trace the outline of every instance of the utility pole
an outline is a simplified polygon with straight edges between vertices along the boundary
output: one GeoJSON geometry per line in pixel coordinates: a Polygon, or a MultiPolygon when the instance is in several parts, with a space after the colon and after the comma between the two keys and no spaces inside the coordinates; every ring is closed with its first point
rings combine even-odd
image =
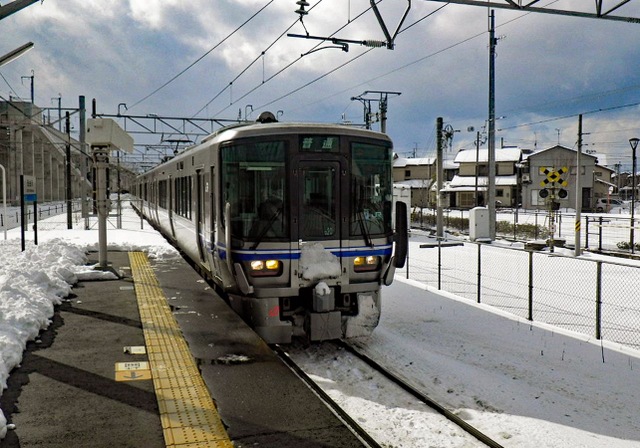
{"type": "Polygon", "coordinates": [[[496,173],[495,166],[495,62],[497,39],[495,36],[495,15],[494,10],[490,10],[489,43],[490,48],[489,65],[489,109],[488,132],[488,171],[487,194],[487,203],[489,215],[489,223],[490,239],[495,241],[496,233],[495,185],[495,177],[496,173]]]}
{"type": "Polygon", "coordinates": [[[443,239],[443,212],[441,191],[443,187],[444,168],[443,165],[443,117],[437,117],[437,139],[436,176],[436,182],[437,186],[436,195],[436,205],[437,209],[436,222],[436,238],[443,239]]]}
{"type": "Polygon", "coordinates": [[[381,91],[366,91],[358,96],[350,98],[352,101],[357,100],[361,102],[364,106],[364,118],[366,129],[372,129],[371,126],[373,122],[380,121],[381,125],[381,130],[379,131],[386,134],[386,127],[388,104],[388,95],[401,95],[401,92],[381,91]],[[375,120],[373,118],[373,114],[371,111],[371,101],[379,101],[379,111],[376,115],[375,120]],[[374,99],[365,97],[369,94],[378,94],[380,98],[374,99]]]}
{"type": "Polygon", "coordinates": [[[581,177],[582,155],[582,147],[583,143],[582,138],[582,114],[579,115],[578,132],[577,158],[576,181],[575,206],[576,206],[575,229],[575,242],[574,255],[577,257],[581,255],[581,219],[582,197],[581,177]]]}

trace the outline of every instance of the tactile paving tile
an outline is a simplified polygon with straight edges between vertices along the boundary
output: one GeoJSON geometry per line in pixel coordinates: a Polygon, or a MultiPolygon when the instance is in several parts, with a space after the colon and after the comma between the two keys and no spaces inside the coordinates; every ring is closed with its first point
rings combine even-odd
{"type": "Polygon", "coordinates": [[[204,447],[211,448],[232,448],[233,444],[230,440],[209,393],[169,306],[145,254],[140,252],[131,252],[129,255],[149,362],[153,378],[165,440],[168,447],[192,448],[204,447]]]}

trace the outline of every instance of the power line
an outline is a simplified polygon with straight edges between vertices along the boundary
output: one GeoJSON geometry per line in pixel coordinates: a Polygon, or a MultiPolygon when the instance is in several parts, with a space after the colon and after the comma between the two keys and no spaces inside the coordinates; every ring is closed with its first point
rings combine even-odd
{"type": "MultiPolygon", "coordinates": [[[[296,89],[260,107],[264,107],[293,94],[320,80],[352,62],[365,54],[374,49],[370,47],[370,49],[359,55],[353,58],[349,61],[339,66],[296,89]]],[[[362,82],[356,85],[335,93],[325,98],[333,97],[354,89],[359,86],[364,85],[412,65],[414,64],[412,63],[406,65],[381,75],[362,82]]],[[[404,28],[397,34],[400,34],[422,21],[443,9],[448,5],[443,5],[430,13],[404,28]]],[[[259,86],[248,92],[250,93],[256,90],[259,86]]],[[[429,57],[439,53],[435,53],[426,57],[429,57]]],[[[413,63],[419,62],[422,60],[427,58],[424,58],[413,63]]],[[[339,30],[332,34],[333,35],[340,31],[339,30]]],[[[278,74],[285,70],[283,68],[278,74]]],[[[361,15],[364,14],[365,10],[361,15]]]]}
{"type": "Polygon", "coordinates": [[[570,118],[574,118],[580,115],[586,115],[617,110],[640,105],[640,102],[635,102],[633,103],[603,108],[594,109],[586,112],[576,113],[569,114],[561,116],[553,117],[533,122],[525,123],[502,128],[498,131],[502,131],[509,130],[524,127],[530,127],[534,125],[546,123],[560,120],[570,118]]]}
{"type": "Polygon", "coordinates": [[[0,71],[0,76],[5,82],[9,88],[11,92],[13,92],[16,97],[20,99],[21,99],[20,97],[12,86],[2,73],[0,71]]]}
{"type": "Polygon", "coordinates": [[[132,108],[143,102],[155,94],[174,81],[198,63],[232,36],[243,27],[275,1],[276,0],[269,0],[264,6],[223,39],[188,66],[176,75],[159,87],[146,96],[136,102],[128,108],[132,108]]]}
{"type": "MultiPolygon", "coordinates": [[[[376,48],[369,48],[369,49],[334,68],[299,87],[269,102],[258,107],[259,108],[263,108],[294,94],[337,71],[346,66],[375,49],[376,48]]],[[[241,97],[217,113],[218,115],[232,105],[236,103],[255,91],[267,82],[271,80],[289,68],[315,49],[322,44],[318,44],[312,48],[312,49],[295,60],[280,70],[267,80],[247,92],[241,97]]],[[[443,9],[448,5],[443,5],[415,22],[409,25],[397,33],[400,34],[418,23],[443,9]]],[[[353,19],[330,35],[329,38],[333,36],[361,17],[373,8],[369,7],[353,19]]],[[[359,84],[361,85],[367,82],[359,84]]]]}
{"type": "MultiPolygon", "coordinates": [[[[298,62],[305,56],[316,50],[324,42],[321,42],[311,47],[311,49],[282,68],[273,75],[266,79],[263,79],[262,83],[256,86],[234,101],[232,100],[229,105],[228,105],[215,114],[218,115],[233,105],[237,103],[294,65],[298,62]]],[[[239,77],[247,71],[247,69],[261,56],[259,56],[247,67],[231,82],[199,111],[200,112],[210,104],[232,85],[239,77]]],[[[344,29],[356,20],[360,18],[372,8],[369,7],[332,33],[329,37],[333,36],[344,29]]],[[[296,19],[285,31],[278,36],[278,38],[261,54],[263,55],[297,23],[300,19],[296,19]]],[[[318,6],[323,0],[319,0],[309,11],[318,6]]]]}
{"type": "MultiPolygon", "coordinates": [[[[482,36],[487,32],[483,31],[442,49],[403,65],[385,73],[360,83],[356,86],[343,90],[342,93],[351,89],[371,82],[405,69],[460,45],[482,36]]],[[[306,84],[260,107],[264,107],[289,96],[303,89],[343,67],[348,64],[342,64],[342,65],[321,76],[306,84]]],[[[401,30],[398,34],[401,34],[429,17],[439,12],[450,4],[448,3],[433,11],[401,30]]],[[[519,16],[503,23],[499,27],[505,26],[534,12],[527,12],[519,16]]],[[[238,101],[259,88],[261,86],[257,86],[242,97],[237,100],[238,101]]],[[[546,6],[556,3],[560,0],[554,0],[545,5],[546,6]]],[[[351,62],[363,54],[349,61],[351,62]]],[[[292,64],[284,68],[290,68],[292,64]]],[[[284,69],[277,73],[278,74],[285,70],[284,69]]],[[[368,51],[362,54],[368,53],[368,51]]]]}

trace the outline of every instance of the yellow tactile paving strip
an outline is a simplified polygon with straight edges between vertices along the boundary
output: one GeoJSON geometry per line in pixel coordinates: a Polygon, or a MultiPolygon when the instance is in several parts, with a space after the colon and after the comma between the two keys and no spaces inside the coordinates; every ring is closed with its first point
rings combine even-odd
{"type": "Polygon", "coordinates": [[[233,447],[195,363],[180,329],[167,303],[166,298],[149,263],[145,254],[141,252],[130,252],[129,256],[131,268],[152,376],[159,407],[164,436],[167,447],[186,448],[204,447],[221,448],[233,447]]]}

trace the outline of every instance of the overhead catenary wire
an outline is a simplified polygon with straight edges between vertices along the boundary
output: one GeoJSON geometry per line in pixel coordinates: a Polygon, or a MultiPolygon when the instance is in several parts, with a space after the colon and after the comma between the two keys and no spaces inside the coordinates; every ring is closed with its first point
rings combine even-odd
{"type": "MultiPolygon", "coordinates": [[[[260,88],[264,85],[278,76],[300,61],[307,55],[318,49],[323,42],[319,42],[306,52],[300,55],[300,56],[283,67],[271,76],[266,79],[263,79],[262,83],[249,90],[243,95],[235,100],[230,101],[230,104],[225,107],[214,115],[218,115],[226,110],[260,88]]],[[[355,17],[351,19],[345,24],[329,35],[328,38],[332,37],[337,33],[341,31],[358,19],[371,9],[370,6],[355,17]]],[[[269,47],[270,48],[292,28],[300,19],[296,19],[291,26],[286,29],[269,47]]],[[[239,77],[238,75],[224,90],[217,94],[216,98],[220,96],[221,93],[233,84],[239,77]]],[[[323,0],[319,0],[309,11],[318,6],[323,0]]],[[[248,67],[240,74],[244,74],[249,67],[248,67]]],[[[211,104],[215,98],[206,104],[211,104]]],[[[202,111],[203,107],[198,113],[202,111]]],[[[263,105],[258,108],[264,107],[263,105]]]]}
{"type": "Polygon", "coordinates": [[[270,0],[243,23],[235,29],[219,42],[207,51],[188,66],[163,84],[147,95],[134,103],[134,104],[128,107],[130,109],[140,104],[163,89],[185,73],[202,60],[247,24],[262,12],[276,0],[270,0]]]}

